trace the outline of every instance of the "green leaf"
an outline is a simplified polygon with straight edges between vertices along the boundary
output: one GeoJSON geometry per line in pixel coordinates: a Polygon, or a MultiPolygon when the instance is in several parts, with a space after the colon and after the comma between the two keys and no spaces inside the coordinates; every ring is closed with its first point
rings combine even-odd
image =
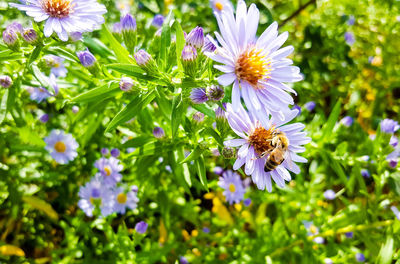
{"type": "Polygon", "coordinates": [[[215,113],[208,105],[204,104],[193,104],[192,107],[197,110],[210,117],[214,119],[215,119],[215,113]]]}
{"type": "Polygon", "coordinates": [[[23,58],[22,54],[20,53],[14,53],[8,50],[0,52],[0,62],[2,61],[6,61],[19,60],[23,58]]]}
{"type": "Polygon", "coordinates": [[[392,263],[392,258],[394,251],[394,240],[392,236],[393,235],[391,235],[386,238],[386,241],[384,245],[382,245],[381,249],[377,258],[376,263],[383,264],[387,264],[392,263]]]}
{"type": "Polygon", "coordinates": [[[206,175],[206,170],[203,156],[202,155],[195,161],[195,165],[197,173],[199,177],[201,183],[207,192],[209,191],[208,187],[208,183],[206,175]]]}
{"type": "Polygon", "coordinates": [[[77,55],[74,54],[68,51],[64,48],[56,47],[52,47],[47,51],[50,53],[61,57],[72,62],[75,62],[80,63],[79,59],[78,59],[77,55]]]}
{"type": "Polygon", "coordinates": [[[124,63],[134,63],[134,61],[129,57],[129,53],[115,38],[110,32],[104,23],[102,26],[102,32],[106,40],[107,39],[108,40],[111,48],[114,52],[119,62],[124,63]]]}
{"type": "Polygon", "coordinates": [[[3,122],[6,116],[7,112],[7,103],[8,99],[9,91],[10,90],[6,89],[2,97],[2,99],[0,103],[0,125],[3,122]]]}
{"type": "Polygon", "coordinates": [[[184,48],[185,42],[184,34],[182,28],[180,24],[176,19],[173,26],[174,27],[176,34],[176,55],[177,59],[178,69],[180,72],[183,72],[183,67],[181,61],[181,56],[183,48],[184,48]]]}
{"type": "Polygon", "coordinates": [[[128,121],[134,117],[140,112],[142,108],[146,106],[155,98],[155,94],[154,91],[152,91],[144,95],[139,96],[134,99],[124,108],[114,117],[108,125],[105,132],[106,133],[115,128],[120,124],[121,124],[128,121]]]}
{"type": "Polygon", "coordinates": [[[179,163],[181,164],[190,162],[198,158],[204,151],[203,149],[202,149],[198,146],[196,146],[194,150],[182,161],[179,163]]]}
{"type": "Polygon", "coordinates": [[[40,54],[43,48],[43,46],[42,45],[38,45],[38,47],[37,45],[31,54],[29,60],[28,65],[32,64],[38,57],[40,54]]]}
{"type": "Polygon", "coordinates": [[[137,156],[141,157],[143,156],[147,156],[160,155],[160,154],[170,150],[172,149],[172,146],[170,145],[163,145],[161,142],[157,141],[152,141],[154,142],[149,142],[136,149],[136,150],[128,155],[128,157],[137,156]]]}
{"type": "Polygon", "coordinates": [[[32,196],[23,196],[22,199],[25,203],[29,204],[30,206],[43,212],[47,215],[52,219],[54,220],[58,220],[58,216],[57,212],[53,209],[51,205],[44,201],[36,197],[32,196]]]}
{"type": "Polygon", "coordinates": [[[220,136],[215,130],[210,127],[206,127],[204,130],[204,132],[212,136],[220,146],[223,146],[223,141],[220,136]]]}
{"type": "Polygon", "coordinates": [[[171,116],[171,124],[172,138],[174,138],[175,137],[182,120],[183,113],[184,113],[183,109],[182,94],[180,94],[174,98],[173,102],[173,106],[171,116]]]}
{"type": "Polygon", "coordinates": [[[171,29],[169,25],[170,21],[172,17],[172,11],[170,11],[162,26],[161,41],[160,54],[160,58],[159,65],[161,65],[161,69],[165,70],[166,69],[168,53],[168,48],[170,47],[171,41],[171,29]]]}
{"type": "Polygon", "coordinates": [[[119,87],[118,83],[109,83],[111,84],[106,84],[83,93],[76,96],[76,97],[72,98],[70,102],[73,103],[85,103],[95,101],[103,100],[112,97],[121,92],[122,92],[119,87]]]}
{"type": "Polygon", "coordinates": [[[151,136],[144,135],[134,138],[131,139],[124,143],[123,146],[125,148],[133,147],[135,148],[140,147],[147,143],[151,142],[155,142],[154,136],[151,136]]]}
{"type": "Polygon", "coordinates": [[[91,51],[102,56],[102,57],[106,57],[110,55],[113,55],[110,49],[102,42],[98,39],[85,37],[83,41],[85,45],[89,47],[91,51]]]}
{"type": "Polygon", "coordinates": [[[40,82],[40,84],[46,88],[50,88],[51,84],[50,86],[49,80],[40,70],[36,65],[32,65],[31,67],[34,75],[36,79],[40,82]]]}
{"type": "Polygon", "coordinates": [[[333,129],[339,117],[341,109],[341,104],[340,99],[335,105],[325,125],[322,130],[322,135],[320,139],[320,142],[326,142],[330,137],[333,129]]]}
{"type": "MultiPolygon", "coordinates": [[[[188,186],[191,187],[192,185],[191,176],[189,168],[187,163],[182,163],[184,164],[177,164],[176,166],[178,170],[177,174],[182,175],[183,175],[183,178],[188,186]]],[[[177,161],[185,159],[185,155],[183,146],[180,146],[175,152],[175,160],[177,161]]]]}
{"type": "Polygon", "coordinates": [[[162,79],[150,76],[143,71],[139,66],[128,64],[121,64],[117,63],[119,64],[113,64],[105,65],[105,67],[127,75],[133,77],[135,77],[142,80],[149,81],[159,84],[164,85],[166,85],[165,81],[162,80],[162,79]]]}

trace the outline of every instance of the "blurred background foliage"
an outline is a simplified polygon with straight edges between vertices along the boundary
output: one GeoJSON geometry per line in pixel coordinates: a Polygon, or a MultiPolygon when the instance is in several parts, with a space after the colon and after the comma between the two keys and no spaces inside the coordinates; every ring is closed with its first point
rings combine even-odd
{"type": "MultiPolygon", "coordinates": [[[[390,209],[391,205],[400,206],[400,169],[388,166],[386,156],[393,150],[388,144],[390,136],[380,133],[378,126],[383,118],[399,120],[400,106],[400,57],[397,52],[400,42],[400,1],[380,0],[346,1],[263,0],[254,2],[260,10],[261,15],[258,33],[262,33],[273,20],[280,24],[280,32],[289,31],[287,44],[295,47],[294,64],[300,67],[305,79],[293,86],[297,92],[296,103],[302,107],[307,101],[316,101],[316,108],[310,112],[303,108],[296,120],[306,124],[306,130],[313,139],[304,155],[309,161],[284,190],[275,187],[272,193],[257,190],[253,185],[245,196],[253,201],[247,208],[243,203],[231,206],[226,203],[217,184],[218,176],[213,171],[215,166],[229,167],[229,162],[219,157],[208,156],[206,164],[210,193],[195,184],[187,193],[166,168],[170,161],[168,151],[144,157],[133,158],[125,153],[126,147],[134,147],[136,143],[124,143],[141,131],[150,138],[152,128],[147,121],[161,122],[157,112],[148,111],[138,116],[138,120],[122,129],[102,134],[108,123],[120,108],[127,95],[118,95],[115,103],[92,115],[85,113],[77,118],[63,100],[46,102],[40,108],[29,100],[27,91],[21,91],[15,103],[14,121],[5,121],[0,128],[0,244],[0,261],[11,263],[176,263],[182,255],[191,263],[324,263],[327,257],[335,263],[356,263],[356,253],[363,253],[369,263],[400,263],[400,224],[390,209]],[[122,216],[95,219],[86,217],[77,206],[79,188],[94,174],[93,162],[99,158],[101,147],[116,147],[121,148],[125,183],[138,185],[140,202],[137,209],[122,216]],[[80,141],[79,157],[67,166],[57,166],[45,152],[43,139],[53,127],[67,127],[80,141]],[[302,221],[311,221],[325,240],[322,244],[314,243],[315,231],[311,236],[302,221]],[[134,231],[134,224],[142,220],[150,224],[147,232],[142,236],[134,231]],[[356,121],[349,128],[338,121],[345,116],[351,116],[356,121]],[[50,122],[43,124],[37,120],[41,112],[51,113],[50,122]],[[336,199],[329,201],[322,195],[329,188],[337,193],[336,199]],[[346,43],[345,32],[352,32],[355,40],[353,44],[346,43]],[[361,174],[361,169],[368,169],[372,177],[364,178],[361,174]],[[354,232],[353,239],[346,236],[346,232],[354,232]],[[347,22],[354,16],[354,25],[347,22]]],[[[218,28],[208,1],[179,0],[151,1],[109,1],[103,1],[107,7],[106,22],[108,27],[119,21],[121,9],[129,10],[137,19],[140,39],[146,46],[153,38],[156,29],[150,27],[153,16],[158,13],[165,15],[171,10],[186,32],[198,25],[212,35],[218,28]]],[[[67,61],[69,76],[59,84],[64,98],[68,99],[96,85],[97,80],[91,78],[76,62],[67,61]]],[[[0,2],[0,26],[2,30],[14,20],[29,25],[29,20],[18,11],[7,7],[8,0],[0,2]]],[[[102,47],[95,39],[108,43],[101,31],[96,31],[76,46],[75,50],[83,50],[87,44],[95,55],[101,54],[102,47]]],[[[0,62],[0,73],[14,75],[14,64],[0,62]]],[[[100,63],[108,59],[101,57],[100,63]]]]}

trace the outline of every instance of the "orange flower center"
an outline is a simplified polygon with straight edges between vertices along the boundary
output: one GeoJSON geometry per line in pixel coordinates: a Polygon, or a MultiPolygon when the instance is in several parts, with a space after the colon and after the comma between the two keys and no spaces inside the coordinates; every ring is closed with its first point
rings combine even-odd
{"type": "Polygon", "coordinates": [[[118,203],[123,204],[125,204],[127,200],[127,198],[126,194],[122,193],[121,193],[117,195],[117,199],[118,203]]]}
{"type": "Polygon", "coordinates": [[[71,2],[74,0],[41,0],[41,3],[42,7],[47,14],[52,17],[63,18],[68,17],[72,12],[73,14],[73,7],[76,5],[71,2]]]}
{"type": "Polygon", "coordinates": [[[271,145],[272,133],[273,132],[275,128],[273,126],[269,129],[267,130],[263,127],[262,126],[258,126],[249,136],[249,143],[253,146],[255,150],[258,155],[262,155],[264,153],[273,149],[271,145]]]}
{"type": "Polygon", "coordinates": [[[229,191],[233,193],[233,191],[234,193],[236,189],[234,184],[232,182],[229,186],[229,191]]]}
{"type": "Polygon", "coordinates": [[[110,176],[112,172],[111,168],[109,166],[105,166],[104,169],[104,170],[106,174],[106,176],[110,176]]]}
{"type": "Polygon", "coordinates": [[[223,5],[221,2],[217,2],[215,5],[216,9],[219,9],[217,10],[222,11],[224,6],[223,5]]]}
{"type": "Polygon", "coordinates": [[[258,88],[258,81],[264,79],[266,80],[270,78],[269,74],[271,71],[271,62],[269,58],[265,55],[260,54],[264,51],[253,46],[249,48],[244,52],[240,55],[236,62],[235,69],[235,73],[238,79],[247,81],[249,83],[255,88],[258,88]]]}
{"type": "Polygon", "coordinates": [[[66,145],[61,141],[59,141],[55,143],[54,148],[57,152],[62,153],[64,153],[66,149],[66,145]]]}

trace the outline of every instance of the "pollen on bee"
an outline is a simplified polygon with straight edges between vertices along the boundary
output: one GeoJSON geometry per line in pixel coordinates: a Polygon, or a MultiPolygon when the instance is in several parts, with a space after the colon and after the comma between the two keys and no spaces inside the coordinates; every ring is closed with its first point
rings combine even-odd
{"type": "Polygon", "coordinates": [[[254,148],[256,152],[259,156],[263,155],[264,153],[273,149],[273,146],[271,145],[272,133],[275,129],[273,126],[267,130],[268,129],[266,129],[260,125],[258,125],[252,132],[249,136],[249,142],[254,148]]]}

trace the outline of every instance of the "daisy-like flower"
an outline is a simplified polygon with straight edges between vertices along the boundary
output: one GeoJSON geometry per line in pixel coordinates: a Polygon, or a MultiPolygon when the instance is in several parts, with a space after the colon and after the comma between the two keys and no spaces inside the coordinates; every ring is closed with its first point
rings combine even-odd
{"type": "Polygon", "coordinates": [[[125,214],[127,206],[130,210],[134,210],[137,206],[137,204],[139,200],[137,197],[135,192],[131,191],[127,193],[125,192],[123,187],[118,187],[113,191],[114,199],[114,206],[113,211],[118,213],[125,214]]]}
{"type": "Polygon", "coordinates": [[[111,191],[104,186],[101,181],[98,177],[93,177],[90,182],[85,184],[87,185],[81,186],[78,194],[81,199],[79,200],[78,205],[84,212],[88,217],[92,217],[94,209],[95,209],[96,205],[100,206],[101,212],[104,217],[112,213],[113,206],[114,200],[109,198],[112,196],[111,191]]]}
{"type": "Polygon", "coordinates": [[[46,150],[48,150],[53,158],[57,162],[61,164],[66,164],[70,161],[74,160],[78,154],[76,150],[79,146],[79,145],[71,134],[66,133],[61,130],[52,130],[49,136],[44,139],[46,146],[46,150]]]}
{"type": "Polygon", "coordinates": [[[104,23],[103,15],[107,12],[107,10],[104,5],[100,4],[95,0],[25,0],[27,1],[23,4],[10,3],[10,6],[17,8],[22,11],[25,11],[27,15],[33,17],[36,22],[39,22],[47,20],[44,27],[44,34],[46,37],[50,37],[54,31],[62,41],[68,41],[68,33],[77,32],[88,32],[92,31],[100,24],[104,23]]]}
{"type": "Polygon", "coordinates": [[[233,7],[232,3],[228,0],[210,0],[210,4],[214,12],[218,12],[219,13],[223,11],[233,11],[233,7]]]}
{"type": "Polygon", "coordinates": [[[121,161],[113,157],[111,157],[108,159],[107,159],[103,157],[101,158],[95,162],[94,166],[100,171],[100,175],[103,179],[104,183],[109,186],[113,186],[122,179],[122,175],[119,172],[123,170],[123,165],[118,163],[121,161]]]}
{"type": "Polygon", "coordinates": [[[245,173],[250,176],[259,189],[263,190],[266,188],[270,193],[272,189],[271,177],[279,187],[285,187],[285,181],[290,181],[291,177],[288,170],[299,174],[300,169],[295,162],[307,162],[307,160],[297,154],[305,151],[305,147],[301,146],[308,143],[312,140],[306,136],[306,132],[300,132],[305,127],[302,123],[287,124],[297,115],[298,111],[294,110],[287,113],[285,120],[275,119],[268,120],[268,118],[258,119],[250,112],[248,114],[240,104],[236,111],[233,109],[231,104],[227,104],[226,116],[229,124],[233,131],[241,138],[229,140],[224,142],[225,146],[236,147],[240,147],[238,151],[237,158],[233,166],[233,170],[238,170],[241,166],[245,164],[245,173]]]}
{"type": "Polygon", "coordinates": [[[218,185],[225,190],[224,191],[223,193],[225,197],[227,202],[230,204],[234,203],[238,203],[243,199],[245,191],[240,175],[230,170],[226,170],[219,179],[218,185]]]}
{"type": "MultiPolygon", "coordinates": [[[[310,236],[314,236],[318,234],[319,234],[319,228],[314,225],[313,221],[304,221],[306,220],[302,221],[304,226],[308,232],[307,235],[310,236]]],[[[324,239],[323,237],[318,236],[313,239],[314,242],[318,244],[323,244],[325,240],[324,239]]]]}
{"type": "Polygon", "coordinates": [[[44,100],[53,95],[45,88],[43,87],[30,87],[27,89],[30,94],[30,99],[35,101],[39,103],[40,103],[44,100]]]}
{"type": "Polygon", "coordinates": [[[282,82],[296,82],[302,80],[303,78],[298,67],[292,66],[293,61],[285,57],[292,53],[294,49],[291,45],[281,49],[281,47],[288,37],[288,33],[285,32],[278,36],[278,26],[276,22],[272,23],[257,40],[256,35],[259,19],[259,11],[253,3],[247,11],[245,1],[239,0],[236,12],[236,17],[234,17],[233,10],[224,10],[220,13],[214,11],[221,34],[215,32],[218,41],[221,45],[221,47],[214,43],[217,48],[215,52],[211,53],[206,53],[211,59],[222,64],[214,66],[225,74],[218,77],[219,84],[227,86],[233,83],[232,96],[233,109],[238,110],[242,97],[248,109],[260,118],[268,114],[284,119],[283,113],[289,110],[288,105],[294,103],[292,96],[286,92],[296,93],[293,89],[282,82]]]}
{"type": "Polygon", "coordinates": [[[54,55],[48,55],[44,57],[44,58],[46,65],[51,68],[51,73],[54,74],[55,77],[66,77],[66,75],[68,71],[65,67],[63,63],[65,59],[54,55]]]}

